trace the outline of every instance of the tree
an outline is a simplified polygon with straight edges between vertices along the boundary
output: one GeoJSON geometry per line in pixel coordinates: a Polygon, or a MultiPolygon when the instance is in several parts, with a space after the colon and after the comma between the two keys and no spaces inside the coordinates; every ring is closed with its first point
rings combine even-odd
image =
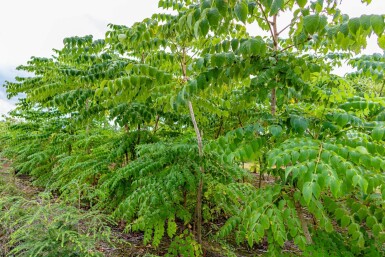
{"type": "Polygon", "coordinates": [[[384,241],[383,216],[385,132],[383,91],[361,86],[367,79],[381,84],[384,72],[383,55],[363,56],[349,61],[359,71],[344,78],[331,74],[333,67],[366,46],[366,39],[375,33],[382,49],[385,25],[383,15],[367,15],[351,18],[341,13],[338,1],[274,0],[239,1],[231,0],[180,1],[160,0],[159,7],[173,10],[168,14],[156,14],[130,27],[110,25],[105,40],[93,41],[91,36],[64,39],[64,49],[57,50],[54,59],[32,58],[28,65],[19,68],[36,73],[32,78],[19,78],[17,83],[5,83],[9,96],[24,92],[26,98],[13,114],[24,116],[25,122],[11,126],[9,131],[24,131],[26,137],[22,140],[12,133],[6,140],[9,147],[6,151],[20,168],[42,180],[47,186],[71,195],[73,186],[87,190],[78,189],[74,199],[99,199],[99,208],[107,208],[116,218],[125,220],[128,229],[145,231],[145,241],[158,245],[166,232],[171,238],[192,223],[198,244],[202,244],[202,223],[219,216],[226,217],[227,221],[218,234],[225,238],[235,232],[236,243],[248,243],[251,247],[267,238],[270,254],[278,254],[286,241],[292,241],[304,251],[314,244],[313,239],[323,233],[340,233],[352,245],[349,250],[355,253],[373,250],[380,252],[384,241]],[[253,163],[259,174],[257,187],[254,176],[238,166],[246,162],[253,163]],[[251,36],[247,31],[252,22],[269,36],[251,36]],[[280,25],[280,16],[284,13],[292,16],[290,24],[280,25]],[[274,178],[273,184],[262,185],[262,177],[267,173],[274,178]],[[110,121],[117,124],[116,129],[109,125],[110,121]]]}

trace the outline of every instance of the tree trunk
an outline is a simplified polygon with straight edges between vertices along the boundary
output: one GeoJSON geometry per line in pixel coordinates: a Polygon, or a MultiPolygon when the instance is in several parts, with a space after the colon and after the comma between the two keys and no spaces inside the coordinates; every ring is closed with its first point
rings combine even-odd
{"type": "MultiPolygon", "coordinates": [[[[202,244],[202,206],[203,184],[203,180],[204,168],[201,164],[200,167],[199,182],[197,192],[196,215],[196,221],[197,239],[199,244],[202,244]]],[[[198,146],[198,150],[201,161],[203,157],[203,146],[201,133],[197,124],[192,102],[188,100],[188,106],[190,115],[194,128],[196,135],[198,146]]],[[[186,66],[186,51],[183,47],[182,52],[181,66],[183,77],[183,81],[186,82],[188,81],[186,66]]]]}

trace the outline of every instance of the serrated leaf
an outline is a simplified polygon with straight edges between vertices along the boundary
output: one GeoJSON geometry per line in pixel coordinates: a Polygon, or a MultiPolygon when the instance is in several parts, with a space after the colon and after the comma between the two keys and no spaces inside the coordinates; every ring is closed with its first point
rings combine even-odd
{"type": "Polygon", "coordinates": [[[239,20],[245,24],[246,24],[246,21],[248,13],[248,7],[246,3],[242,1],[239,1],[235,6],[234,11],[236,16],[239,20]]]}

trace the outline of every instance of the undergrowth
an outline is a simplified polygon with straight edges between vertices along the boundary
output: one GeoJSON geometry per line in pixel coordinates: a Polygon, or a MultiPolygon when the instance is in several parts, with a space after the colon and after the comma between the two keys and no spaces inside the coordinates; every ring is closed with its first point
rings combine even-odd
{"type": "Polygon", "coordinates": [[[110,242],[111,230],[109,225],[113,221],[107,216],[97,211],[89,210],[85,211],[65,204],[54,199],[51,194],[44,192],[40,193],[31,199],[12,183],[7,179],[0,177],[0,256],[104,256],[98,247],[100,242],[110,242]]]}

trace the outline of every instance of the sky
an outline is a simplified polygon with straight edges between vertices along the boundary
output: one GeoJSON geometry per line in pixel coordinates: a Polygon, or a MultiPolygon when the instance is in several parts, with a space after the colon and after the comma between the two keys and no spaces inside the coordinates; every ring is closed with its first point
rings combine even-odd
{"type": "MultiPolygon", "coordinates": [[[[31,56],[47,57],[52,56],[52,48],[61,49],[64,37],[92,35],[96,38],[104,38],[108,23],[119,24],[128,26],[144,19],[159,11],[157,7],[157,0],[82,0],[0,0],[0,85],[6,80],[11,80],[20,73],[16,72],[16,67],[27,62],[31,56]]],[[[360,0],[342,0],[341,10],[352,18],[365,14],[385,14],[385,0],[372,0],[372,4],[368,6],[363,5],[360,0]]],[[[0,115],[5,114],[14,107],[16,99],[6,100],[5,89],[0,86],[0,115]]],[[[365,53],[370,54],[376,52],[382,52],[377,46],[375,37],[370,39],[365,53]]],[[[285,17],[280,18],[282,26],[286,25],[285,17]]],[[[337,72],[341,73],[346,72],[347,67],[343,67],[337,72]]]]}

